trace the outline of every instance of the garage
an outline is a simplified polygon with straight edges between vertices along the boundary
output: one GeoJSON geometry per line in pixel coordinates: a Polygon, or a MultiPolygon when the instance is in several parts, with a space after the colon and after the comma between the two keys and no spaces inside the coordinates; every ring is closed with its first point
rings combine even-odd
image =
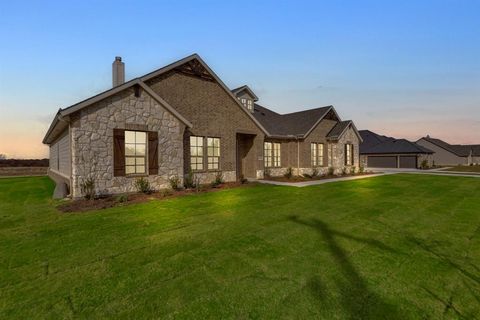
{"type": "Polygon", "coordinates": [[[417,157],[415,156],[400,156],[399,163],[399,167],[402,168],[417,168],[417,157]]]}
{"type": "Polygon", "coordinates": [[[367,165],[368,167],[379,168],[396,168],[397,166],[397,157],[395,156],[368,156],[367,159],[367,165]]]}

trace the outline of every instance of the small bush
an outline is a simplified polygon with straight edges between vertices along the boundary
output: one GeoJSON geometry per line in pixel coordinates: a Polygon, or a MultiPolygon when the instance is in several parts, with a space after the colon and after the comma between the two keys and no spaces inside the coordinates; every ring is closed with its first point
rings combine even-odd
{"type": "Polygon", "coordinates": [[[271,172],[269,168],[265,168],[264,173],[264,177],[267,178],[271,178],[271,172]]]}
{"type": "Polygon", "coordinates": [[[284,175],[285,178],[290,179],[291,179],[293,175],[293,171],[292,167],[288,167],[285,174],[284,175]]]}
{"type": "Polygon", "coordinates": [[[364,173],[365,169],[364,166],[360,166],[359,168],[359,172],[362,173],[364,173]]]}
{"type": "Polygon", "coordinates": [[[428,162],[425,158],[423,161],[422,159],[421,166],[420,164],[421,169],[427,169],[428,167],[428,162]]]}
{"type": "Polygon", "coordinates": [[[212,187],[216,187],[224,183],[223,174],[222,172],[217,172],[215,176],[215,180],[211,183],[212,187]]]}
{"type": "Polygon", "coordinates": [[[193,183],[194,183],[194,187],[197,193],[198,192],[201,190],[201,184],[200,177],[198,176],[194,176],[193,183]]]}
{"type": "Polygon", "coordinates": [[[89,200],[93,200],[94,199],[96,194],[95,191],[95,182],[94,178],[90,177],[82,181],[80,185],[82,194],[84,194],[85,199],[89,200]]]}
{"type": "Polygon", "coordinates": [[[126,195],[121,195],[117,196],[115,200],[117,201],[115,202],[122,203],[128,202],[128,196],[126,195]]]}
{"type": "Polygon", "coordinates": [[[171,195],[173,194],[172,190],[168,189],[165,189],[161,191],[161,195],[162,197],[166,197],[171,195]]]}
{"type": "Polygon", "coordinates": [[[242,184],[246,184],[248,181],[244,176],[242,173],[240,176],[240,183],[242,184]]]}
{"type": "Polygon", "coordinates": [[[194,177],[195,179],[193,172],[190,170],[188,174],[185,176],[184,183],[184,187],[187,189],[193,189],[195,186],[194,177]]]}
{"type": "Polygon", "coordinates": [[[317,177],[319,174],[319,170],[317,168],[313,168],[311,176],[313,179],[313,177],[317,177]]]}
{"type": "Polygon", "coordinates": [[[348,168],[344,167],[342,169],[342,175],[346,175],[347,173],[347,169],[348,168]]]}
{"type": "Polygon", "coordinates": [[[328,174],[329,176],[333,176],[334,174],[334,168],[333,167],[329,167],[328,170],[328,174]]]}
{"type": "Polygon", "coordinates": [[[313,175],[306,173],[305,173],[302,175],[306,178],[310,178],[309,179],[313,178],[313,175]]]}
{"type": "Polygon", "coordinates": [[[137,191],[142,193],[149,194],[153,191],[148,180],[143,177],[139,178],[138,177],[135,181],[135,187],[137,190],[137,191]]]}
{"type": "Polygon", "coordinates": [[[355,174],[356,172],[356,167],[354,166],[352,166],[350,170],[351,175],[352,174],[355,174]]]}
{"type": "Polygon", "coordinates": [[[170,187],[174,190],[180,190],[180,177],[179,179],[178,175],[175,175],[171,177],[170,176],[169,181],[170,187]]]}

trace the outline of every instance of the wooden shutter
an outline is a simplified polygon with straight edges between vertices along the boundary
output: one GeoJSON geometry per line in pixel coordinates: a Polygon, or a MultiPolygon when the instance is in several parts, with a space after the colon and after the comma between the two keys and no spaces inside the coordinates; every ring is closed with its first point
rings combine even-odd
{"type": "Polygon", "coordinates": [[[158,173],[158,132],[148,132],[148,153],[149,171],[149,175],[157,175],[158,173]]]}
{"type": "Polygon", "coordinates": [[[344,164],[347,165],[348,165],[348,156],[347,149],[349,146],[350,145],[346,144],[344,146],[344,164]]]}
{"type": "Polygon", "coordinates": [[[114,176],[125,176],[125,129],[114,129],[113,137],[114,149],[114,176]]]}

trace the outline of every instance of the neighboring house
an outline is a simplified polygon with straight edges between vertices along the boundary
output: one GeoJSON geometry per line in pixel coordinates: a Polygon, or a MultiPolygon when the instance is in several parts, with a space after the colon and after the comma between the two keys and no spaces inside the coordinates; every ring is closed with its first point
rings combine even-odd
{"type": "Polygon", "coordinates": [[[362,164],[366,167],[375,168],[420,168],[424,160],[426,160],[428,166],[432,166],[432,157],[433,151],[415,143],[404,139],[397,139],[377,134],[368,130],[360,130],[360,134],[363,140],[363,141],[360,145],[360,155],[362,164]]]}
{"type": "Polygon", "coordinates": [[[198,55],[194,54],[143,76],[124,83],[124,64],[118,56],[113,63],[113,88],[69,107],[58,111],[43,141],[50,146],[50,176],[56,181],[66,184],[72,197],[82,197],[82,184],[89,179],[94,180],[97,193],[108,194],[134,191],[134,178],[145,177],[155,189],[169,188],[169,178],[176,175],[182,180],[191,170],[202,183],[212,182],[219,171],[226,181],[234,181],[243,177],[252,179],[263,178],[266,170],[272,175],[282,175],[290,166],[297,173],[313,172],[313,167],[324,173],[331,166],[336,172],[359,165],[358,147],[361,138],[352,121],[342,121],[332,106],[282,115],[256,104],[258,98],[247,85],[231,91],[198,55]]]}
{"type": "Polygon", "coordinates": [[[452,145],[446,142],[439,139],[433,138],[427,135],[426,137],[419,139],[416,143],[430,149],[434,151],[435,153],[433,157],[435,164],[440,165],[461,165],[480,164],[480,145],[452,145]]]}

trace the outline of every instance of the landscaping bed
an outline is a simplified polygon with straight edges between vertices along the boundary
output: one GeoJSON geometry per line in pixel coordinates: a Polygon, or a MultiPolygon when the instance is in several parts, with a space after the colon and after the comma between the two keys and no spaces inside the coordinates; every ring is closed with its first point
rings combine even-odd
{"type": "Polygon", "coordinates": [[[83,212],[114,207],[122,206],[154,200],[175,198],[187,195],[194,194],[217,191],[225,189],[229,189],[247,185],[247,183],[235,182],[228,182],[213,186],[210,184],[202,185],[198,188],[184,189],[175,190],[171,189],[166,189],[144,193],[140,192],[136,193],[130,193],[111,195],[105,195],[91,199],[87,199],[63,200],[57,207],[57,209],[65,213],[72,212],[83,212]]]}
{"type": "Polygon", "coordinates": [[[379,173],[368,172],[364,172],[362,173],[347,174],[337,175],[328,175],[306,176],[294,176],[290,177],[282,176],[275,177],[269,176],[271,177],[265,177],[264,180],[282,182],[291,182],[293,183],[298,182],[302,182],[322,180],[326,180],[346,177],[363,176],[377,174],[379,173]]]}

